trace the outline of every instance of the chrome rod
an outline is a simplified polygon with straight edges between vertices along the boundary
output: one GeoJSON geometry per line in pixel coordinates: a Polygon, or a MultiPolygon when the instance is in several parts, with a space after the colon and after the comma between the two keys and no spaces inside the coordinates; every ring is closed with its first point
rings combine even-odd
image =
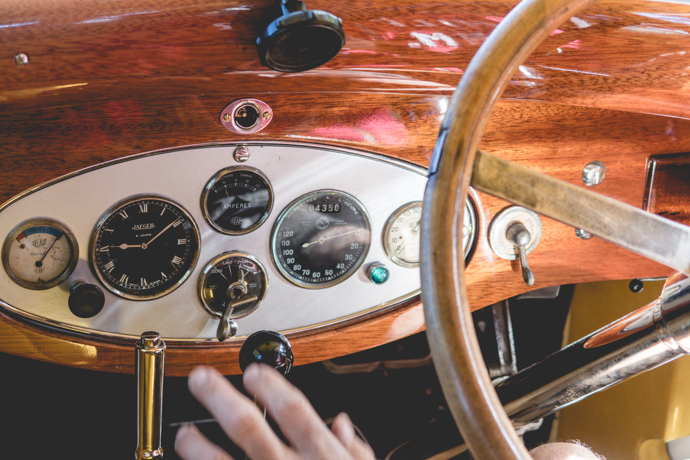
{"type": "Polygon", "coordinates": [[[519,427],[619,383],[628,378],[659,366],[690,352],[690,280],[683,275],[677,274],[668,279],[660,298],[555,353],[498,384],[495,389],[515,427],[519,427]]]}
{"type": "Polygon", "coordinates": [[[162,459],[163,453],[161,436],[162,430],[162,410],[165,344],[157,332],[144,332],[136,345],[135,363],[138,386],[137,399],[138,412],[137,427],[138,442],[135,454],[135,460],[143,460],[162,459]]]}

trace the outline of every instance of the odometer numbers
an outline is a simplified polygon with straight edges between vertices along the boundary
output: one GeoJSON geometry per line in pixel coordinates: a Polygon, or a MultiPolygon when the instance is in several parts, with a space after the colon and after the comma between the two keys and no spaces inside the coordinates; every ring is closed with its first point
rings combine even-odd
{"type": "Polygon", "coordinates": [[[326,190],[309,193],[292,202],[288,207],[283,210],[274,227],[272,238],[272,254],[274,262],[284,277],[298,286],[309,288],[325,288],[342,282],[355,272],[362,264],[370,246],[371,234],[369,217],[363,205],[354,197],[343,192],[326,190]]]}
{"type": "Polygon", "coordinates": [[[196,224],[187,211],[174,202],[158,196],[138,196],[120,203],[105,214],[99,222],[91,242],[91,257],[94,270],[107,289],[122,297],[135,300],[149,300],[162,297],[178,287],[188,278],[196,263],[199,252],[199,233],[196,224]]]}

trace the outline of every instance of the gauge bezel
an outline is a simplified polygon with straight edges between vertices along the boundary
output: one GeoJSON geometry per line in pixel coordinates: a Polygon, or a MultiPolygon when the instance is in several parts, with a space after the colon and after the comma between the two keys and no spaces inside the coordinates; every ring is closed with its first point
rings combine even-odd
{"type": "MultiPolygon", "coordinates": [[[[415,268],[419,267],[419,262],[409,262],[395,255],[388,236],[396,220],[403,214],[409,210],[418,207],[422,207],[422,201],[414,201],[403,205],[394,211],[388,219],[382,233],[382,239],[384,250],[391,261],[400,266],[406,268],[415,268]]],[[[473,201],[468,195],[465,210],[465,214],[470,220],[471,228],[467,243],[463,249],[463,255],[466,260],[473,246],[476,232],[477,219],[473,201]]]]}
{"type": "Polygon", "coordinates": [[[271,259],[283,277],[290,282],[300,287],[307,289],[323,289],[337,285],[349,279],[363,264],[368,254],[372,244],[372,232],[371,219],[365,206],[356,198],[350,194],[339,190],[327,189],[320,189],[303,194],[294,200],[283,209],[276,220],[272,229],[270,242],[271,248],[271,259]],[[355,204],[361,212],[369,233],[366,250],[363,251],[356,262],[344,273],[333,280],[322,283],[308,283],[293,277],[281,264],[276,253],[276,247],[277,233],[278,229],[287,215],[300,204],[313,196],[319,194],[324,194],[341,195],[355,204]]]}
{"type": "Polygon", "coordinates": [[[419,262],[409,262],[396,255],[395,254],[390,244],[390,238],[388,238],[390,232],[396,220],[406,212],[417,207],[422,208],[422,201],[415,201],[403,205],[394,211],[388,219],[384,228],[382,235],[383,246],[386,253],[390,260],[401,267],[408,268],[416,268],[419,266],[419,262]]]}
{"type": "Polygon", "coordinates": [[[65,225],[53,219],[47,218],[35,218],[18,225],[12,230],[5,240],[2,250],[2,261],[5,271],[12,280],[21,287],[33,290],[45,290],[57,286],[66,280],[73,272],[76,267],[79,257],[79,247],[76,238],[71,230],[65,225]],[[53,227],[62,232],[66,237],[71,249],[69,261],[67,266],[59,276],[48,282],[44,283],[37,283],[25,280],[14,273],[9,264],[9,253],[11,248],[12,242],[19,234],[28,229],[36,226],[42,226],[53,227]]]}
{"type": "Polygon", "coordinates": [[[214,175],[207,183],[202,192],[200,201],[201,205],[202,214],[207,223],[215,230],[223,234],[232,235],[241,235],[249,233],[260,227],[267,219],[272,211],[274,200],[274,193],[272,185],[267,176],[259,170],[255,168],[247,166],[233,166],[221,170],[214,175]],[[211,190],[215,184],[221,180],[226,175],[237,171],[247,171],[258,175],[266,184],[269,194],[269,200],[267,208],[262,217],[256,222],[246,229],[238,231],[225,229],[216,223],[211,217],[208,208],[207,200],[211,190]]]}
{"type": "Polygon", "coordinates": [[[196,222],[189,212],[180,204],[173,200],[156,194],[142,194],[130,197],[117,203],[105,212],[99,220],[94,228],[90,242],[90,249],[89,253],[91,269],[96,275],[103,286],[114,294],[126,299],[140,301],[144,301],[153,300],[164,296],[172,292],[178,288],[190,277],[196,266],[199,257],[201,246],[201,236],[196,222]],[[189,266],[179,277],[175,283],[164,289],[150,293],[136,294],[123,291],[117,287],[112,285],[106,277],[104,277],[96,263],[96,242],[101,231],[105,223],[118,211],[139,201],[145,201],[147,200],[160,201],[176,208],[188,221],[191,225],[193,234],[196,239],[196,248],[193,254],[189,255],[192,259],[189,266]]]}
{"type": "Polygon", "coordinates": [[[223,253],[217,256],[209,262],[208,262],[199,276],[197,287],[197,294],[205,310],[214,317],[218,318],[222,318],[223,312],[217,312],[210,307],[205,300],[203,294],[204,285],[209,276],[211,271],[217,264],[226,259],[234,257],[243,257],[248,259],[257,264],[261,271],[263,276],[264,287],[262,296],[258,300],[253,308],[240,315],[232,315],[228,317],[231,319],[238,319],[246,316],[252,313],[258,308],[265,297],[267,292],[269,283],[266,269],[262,263],[254,256],[250,254],[240,251],[234,250],[223,253]]]}

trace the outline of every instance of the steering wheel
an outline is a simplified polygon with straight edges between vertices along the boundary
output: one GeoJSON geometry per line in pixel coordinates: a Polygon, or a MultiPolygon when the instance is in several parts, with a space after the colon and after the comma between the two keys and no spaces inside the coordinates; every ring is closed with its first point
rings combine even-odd
{"type": "MultiPolygon", "coordinates": [[[[587,6],[593,0],[524,0],[504,18],[473,58],[452,98],[430,166],[428,183],[423,205],[421,260],[422,293],[427,331],[437,373],[453,417],[476,459],[511,459],[528,460],[532,458],[515,432],[491,384],[475,334],[464,278],[464,259],[461,242],[464,206],[471,180],[480,139],[492,108],[517,68],[551,32],[557,26],[587,6]],[[448,210],[453,210],[453,218],[448,220],[448,210]]],[[[536,206],[530,197],[513,197],[511,184],[493,185],[492,190],[506,191],[497,195],[548,215],[545,207],[536,206]]],[[[607,230],[595,229],[594,234],[629,248],[668,265],[668,258],[650,256],[649,252],[664,251],[655,247],[648,252],[615,236],[606,237],[607,230]]],[[[576,187],[557,183],[556,179],[549,179],[559,193],[566,189],[578,200],[581,194],[591,193],[576,187]]],[[[501,160],[493,159],[491,168],[523,168],[501,160]]],[[[578,215],[572,219],[549,215],[568,224],[578,222],[578,215]]],[[[688,273],[687,263],[675,263],[674,267],[688,273]]],[[[528,195],[535,184],[529,182],[522,192],[528,195]]],[[[627,205],[616,202],[614,216],[627,205]]],[[[626,209],[637,217],[643,211],[626,209]]],[[[607,197],[594,198],[590,199],[609,202],[607,197]]]]}

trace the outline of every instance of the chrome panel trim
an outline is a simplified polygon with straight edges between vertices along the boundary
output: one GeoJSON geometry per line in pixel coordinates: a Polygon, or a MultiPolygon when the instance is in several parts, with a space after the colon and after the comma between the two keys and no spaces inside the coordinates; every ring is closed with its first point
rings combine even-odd
{"type": "MultiPolygon", "coordinates": [[[[355,151],[351,149],[323,147],[311,144],[289,143],[241,142],[253,151],[247,164],[264,172],[270,178],[276,194],[274,206],[280,210],[294,197],[316,189],[337,188],[357,197],[373,215],[371,225],[373,234],[382,230],[385,220],[402,203],[421,199],[426,180],[426,170],[400,160],[390,159],[368,152],[355,151]],[[394,191],[395,199],[387,191],[392,183],[399,183],[403,191],[394,191]],[[384,174],[390,179],[383,183],[375,178],[384,174]]],[[[146,172],[151,164],[159,165],[161,157],[166,166],[153,169],[169,174],[171,165],[186,169],[166,191],[152,186],[137,190],[143,194],[161,194],[172,198],[188,210],[200,228],[203,242],[200,257],[207,260],[232,248],[246,251],[263,260],[270,257],[269,234],[276,216],[270,216],[267,224],[248,235],[231,237],[219,234],[206,223],[199,208],[200,193],[210,177],[219,170],[232,164],[232,153],[239,143],[192,146],[133,155],[72,173],[49,182],[36,186],[0,205],[0,233],[8,227],[8,222],[17,223],[16,205],[23,200],[41,200],[36,196],[48,187],[70,188],[72,184],[66,180],[89,175],[114,166],[116,171],[129,170],[131,163],[146,172]],[[180,182],[193,181],[196,192],[180,192],[180,182]],[[244,243],[255,234],[261,235],[260,248],[244,243]],[[214,158],[208,162],[207,154],[214,158]]],[[[269,328],[296,336],[356,320],[367,319],[419,295],[419,280],[416,270],[405,269],[408,276],[392,267],[392,280],[398,283],[397,294],[380,295],[394,284],[390,281],[382,286],[371,285],[361,267],[341,285],[320,291],[325,292],[324,299],[312,298],[312,293],[306,301],[294,300],[294,295],[276,292],[275,286],[286,283],[275,268],[266,266],[273,288],[259,310],[276,315],[267,323],[254,319],[259,313],[239,320],[240,336],[226,342],[231,344],[256,330],[269,328]],[[287,311],[293,310],[312,321],[298,325],[287,311]],[[277,309],[264,307],[270,303],[283,303],[286,298],[296,307],[277,309]],[[340,311],[335,306],[339,299],[349,299],[350,307],[340,311]],[[367,298],[368,305],[363,305],[361,298],[367,298]],[[330,319],[323,313],[331,311],[330,319]],[[400,284],[406,285],[401,293],[400,284]]],[[[91,322],[64,314],[54,314],[56,309],[67,310],[68,282],[44,292],[63,301],[40,302],[43,306],[26,312],[14,305],[16,302],[3,289],[0,303],[11,314],[51,328],[117,341],[137,339],[142,330],[159,330],[168,343],[214,342],[217,319],[210,319],[196,295],[196,283],[187,282],[179,289],[162,299],[138,304],[138,311],[146,310],[156,321],[139,318],[134,328],[108,329],[102,325],[109,319],[120,322],[112,305],[122,300],[106,292],[106,308],[91,322]],[[157,302],[187,303],[189,314],[177,315],[157,302]],[[193,334],[182,334],[173,328],[175,321],[193,324],[193,334]],[[193,296],[178,299],[178,294],[194,291],[193,296]],[[200,324],[201,314],[205,322],[200,324]]],[[[139,177],[129,178],[121,187],[118,180],[118,197],[108,199],[108,205],[100,207],[91,219],[85,233],[83,224],[75,234],[84,242],[104,210],[124,197],[138,193],[127,191],[139,177]]],[[[97,283],[83,254],[72,277],[84,278],[97,283]]],[[[364,265],[386,257],[381,245],[373,243],[364,265]]],[[[104,187],[88,187],[90,199],[104,200],[103,196],[113,191],[104,187]]],[[[192,276],[197,276],[202,268],[198,264],[192,276]]],[[[81,221],[89,212],[80,212],[81,221]]],[[[147,180],[156,180],[149,172],[147,180]]],[[[0,282],[7,275],[0,272],[0,282]]],[[[65,221],[61,214],[53,217],[65,221]]],[[[71,208],[80,208],[73,201],[71,208]]]]}

